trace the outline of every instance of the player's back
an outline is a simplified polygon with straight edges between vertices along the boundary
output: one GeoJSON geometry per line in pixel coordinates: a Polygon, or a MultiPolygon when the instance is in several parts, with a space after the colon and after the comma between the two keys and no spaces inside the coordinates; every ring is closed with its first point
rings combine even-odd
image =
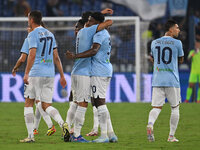
{"type": "Polygon", "coordinates": [[[162,37],[153,41],[151,45],[151,52],[154,59],[154,66],[153,77],[152,86],[156,86],[180,87],[179,79],[178,66],[178,57],[184,56],[183,55],[182,44],[180,40],[177,40],[173,38],[168,36],[163,36],[165,37],[162,37]]]}
{"type": "Polygon", "coordinates": [[[113,69],[112,68],[112,64],[110,63],[111,47],[110,35],[107,30],[103,29],[105,30],[100,31],[94,35],[93,39],[93,43],[97,43],[101,45],[100,49],[99,50],[96,55],[92,57],[92,62],[91,75],[94,76],[112,77],[112,73],[113,69]]]}
{"type": "MultiPolygon", "coordinates": [[[[92,39],[97,30],[98,25],[93,25],[93,26],[81,29],[78,33],[77,35],[76,42],[76,53],[81,53],[90,49],[92,45],[92,39]]],[[[76,59],[73,67],[71,75],[72,74],[79,75],[83,75],[90,76],[91,72],[91,57],[87,58],[84,58],[76,59]]]]}
{"type": "Polygon", "coordinates": [[[29,76],[42,77],[54,77],[55,73],[53,58],[53,49],[57,47],[54,36],[51,32],[41,26],[36,28],[31,32],[29,33],[28,37],[29,45],[29,49],[32,48],[36,48],[36,55],[34,63],[32,68],[29,74],[29,76]]]}

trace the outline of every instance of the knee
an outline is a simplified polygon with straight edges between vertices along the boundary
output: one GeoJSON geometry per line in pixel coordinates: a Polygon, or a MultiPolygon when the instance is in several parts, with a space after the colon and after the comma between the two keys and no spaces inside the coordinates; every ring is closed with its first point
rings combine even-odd
{"type": "Polygon", "coordinates": [[[171,114],[175,114],[179,115],[179,106],[175,106],[177,107],[172,107],[171,110],[171,114]]]}

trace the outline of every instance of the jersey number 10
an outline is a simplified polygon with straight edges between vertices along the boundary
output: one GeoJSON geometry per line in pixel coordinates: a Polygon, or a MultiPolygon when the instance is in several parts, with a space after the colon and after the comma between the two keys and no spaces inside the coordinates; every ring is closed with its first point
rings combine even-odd
{"type": "Polygon", "coordinates": [[[163,55],[161,57],[161,59],[164,64],[168,64],[171,63],[172,59],[172,49],[169,47],[164,47],[162,50],[162,54],[161,53],[161,47],[159,46],[154,47],[158,50],[158,55],[157,64],[160,64],[160,55],[163,55]],[[169,52],[169,56],[168,60],[165,59],[165,55],[167,51],[169,52]]]}

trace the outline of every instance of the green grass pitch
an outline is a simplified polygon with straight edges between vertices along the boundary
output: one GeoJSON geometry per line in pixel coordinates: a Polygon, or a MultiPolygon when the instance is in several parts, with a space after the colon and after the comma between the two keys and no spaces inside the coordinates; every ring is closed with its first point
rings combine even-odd
{"type": "MultiPolygon", "coordinates": [[[[53,135],[49,137],[45,135],[47,127],[42,118],[39,129],[39,135],[35,136],[36,143],[19,143],[19,140],[24,138],[27,136],[27,132],[25,126],[23,114],[24,103],[0,103],[0,150],[26,150],[24,149],[33,150],[63,150],[65,149],[70,150],[91,149],[95,150],[114,149],[126,150],[124,149],[146,150],[144,149],[151,150],[191,150],[200,149],[200,104],[190,103],[192,104],[181,104],[180,109],[180,119],[177,131],[175,136],[179,139],[179,143],[168,143],[167,139],[169,131],[170,107],[169,104],[165,104],[162,111],[155,124],[154,128],[155,142],[151,143],[148,142],[146,136],[146,129],[148,114],[151,109],[150,103],[113,103],[107,104],[110,112],[113,125],[115,132],[119,139],[119,143],[108,143],[104,144],[92,143],[66,143],[61,140],[61,131],[58,125],[54,122],[56,126],[57,132],[53,135]]],[[[86,137],[85,134],[89,132],[92,128],[93,122],[93,115],[90,103],[86,115],[85,124],[82,129],[82,134],[86,139],[90,140],[95,139],[86,137]]],[[[65,121],[66,118],[66,113],[68,109],[68,103],[54,103],[53,106],[57,108],[65,121]]]]}

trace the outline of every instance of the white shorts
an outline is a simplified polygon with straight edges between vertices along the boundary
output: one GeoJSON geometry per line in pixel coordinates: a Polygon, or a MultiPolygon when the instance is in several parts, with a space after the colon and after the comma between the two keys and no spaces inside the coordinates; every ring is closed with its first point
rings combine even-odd
{"type": "Polygon", "coordinates": [[[75,75],[71,75],[71,89],[73,96],[73,101],[78,102],[90,102],[91,97],[90,92],[90,77],[88,76],[75,75]]]}
{"type": "Polygon", "coordinates": [[[92,76],[91,79],[91,89],[92,97],[97,98],[99,95],[99,98],[106,98],[106,92],[108,87],[110,83],[111,77],[102,77],[92,76]]]}
{"type": "Polygon", "coordinates": [[[39,100],[46,103],[52,103],[53,94],[54,88],[54,78],[50,77],[29,77],[28,82],[29,80],[29,84],[27,85],[25,85],[24,92],[24,97],[27,98],[32,99],[39,100]]]}
{"type": "Polygon", "coordinates": [[[157,106],[157,107],[162,106],[166,103],[165,102],[166,97],[169,103],[170,103],[171,107],[174,107],[181,103],[181,101],[180,88],[170,87],[153,87],[152,98],[152,106],[157,106]]]}

